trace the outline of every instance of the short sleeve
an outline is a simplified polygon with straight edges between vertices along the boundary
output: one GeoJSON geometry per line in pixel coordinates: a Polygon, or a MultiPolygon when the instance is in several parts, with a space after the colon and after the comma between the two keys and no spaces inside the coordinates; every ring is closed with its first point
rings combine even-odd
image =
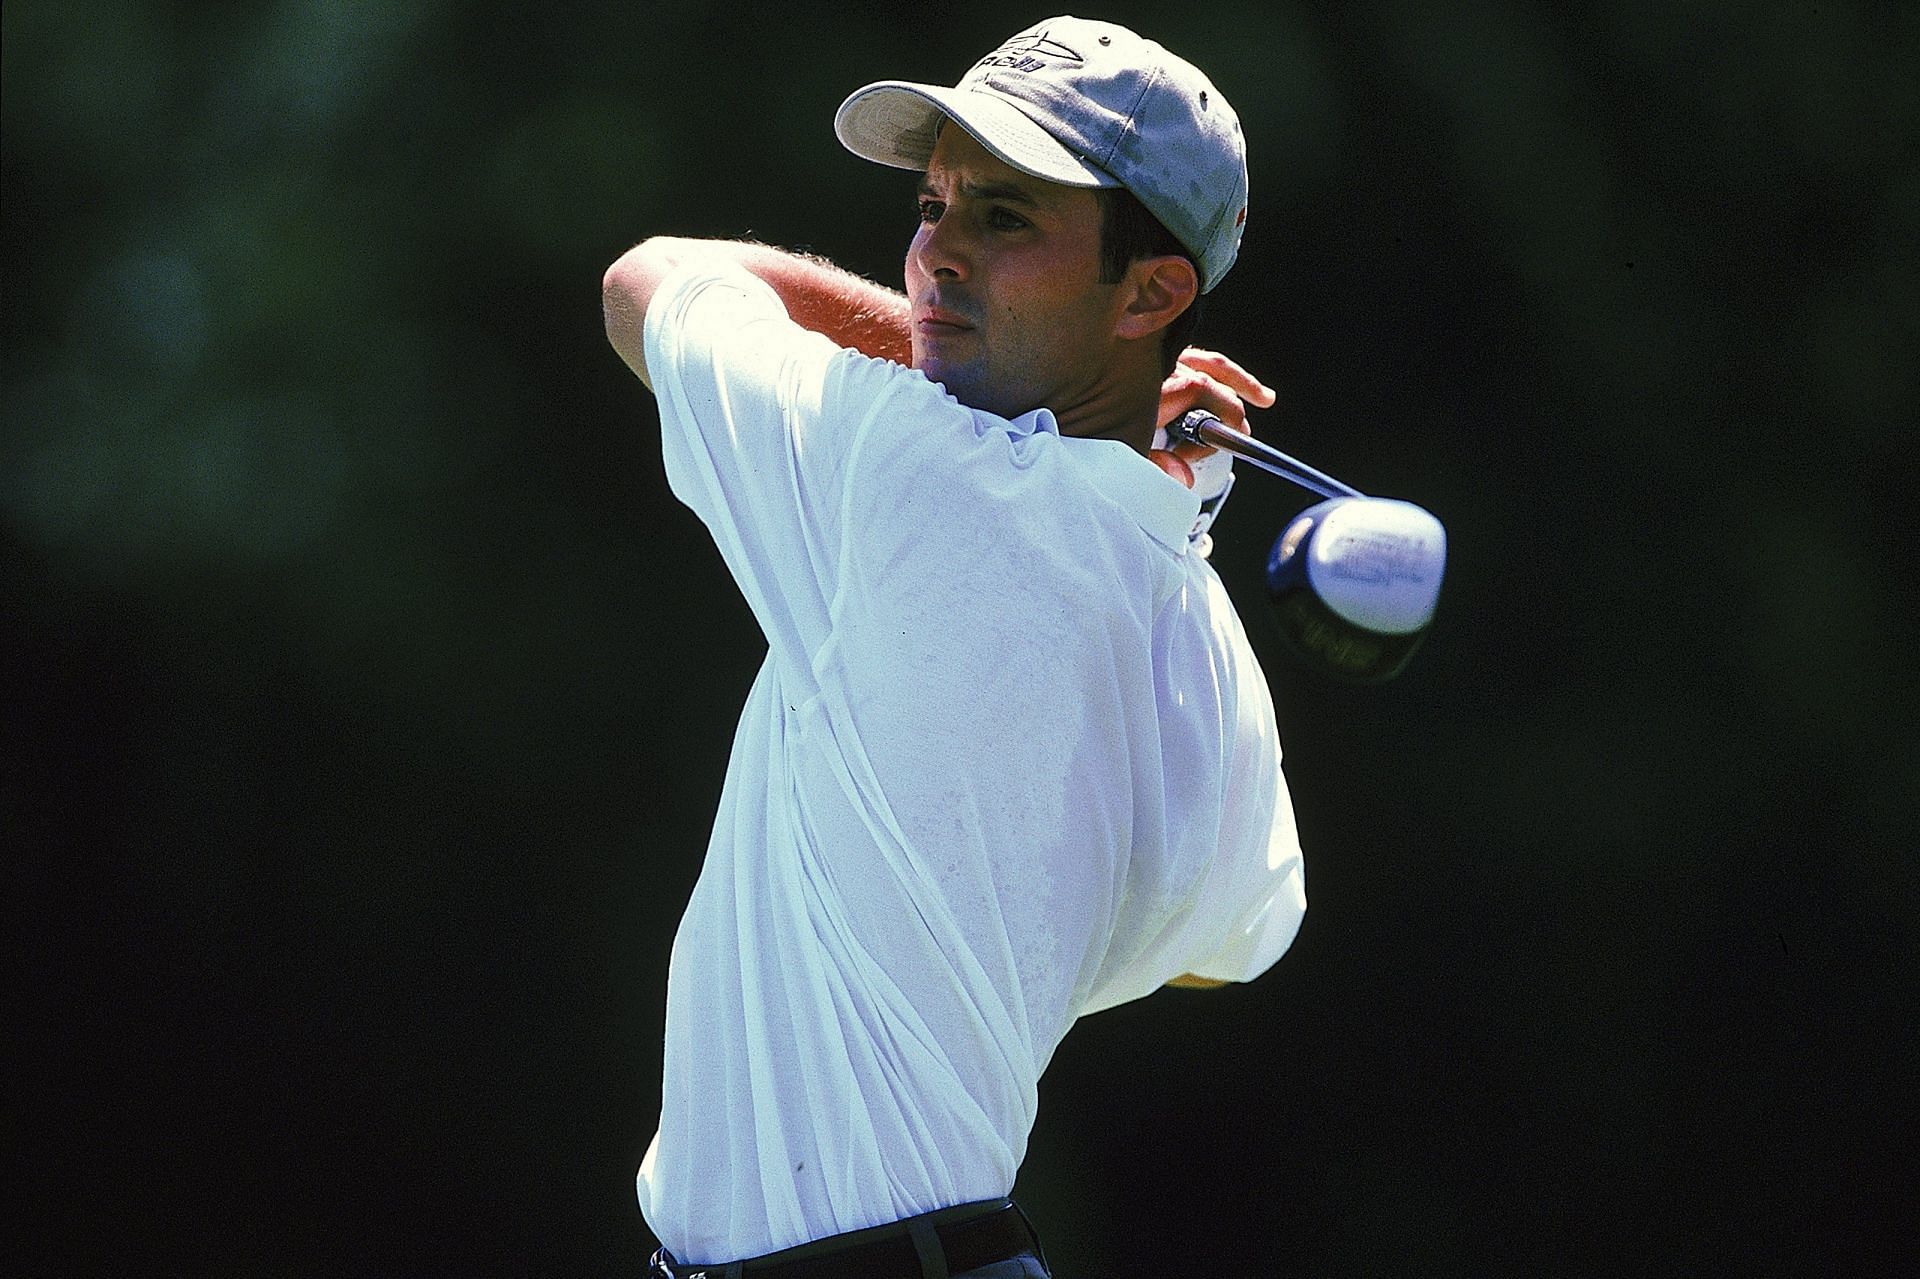
{"type": "Polygon", "coordinates": [[[1289,948],[1301,925],[1306,905],[1303,861],[1294,812],[1284,774],[1270,691],[1238,619],[1216,577],[1207,568],[1203,575],[1215,598],[1215,627],[1224,663],[1225,709],[1234,727],[1224,742],[1223,778],[1217,851],[1199,889],[1191,920],[1202,923],[1182,964],[1185,972],[1217,980],[1247,982],[1264,973],[1289,948]]]}
{"type": "Polygon", "coordinates": [[[1187,561],[1188,583],[1156,637],[1155,654],[1161,747],[1168,764],[1164,834],[1134,871],[1138,884],[1128,899],[1142,904],[1142,928],[1111,950],[1084,1010],[1092,1013],[1149,994],[1182,973],[1231,982],[1250,982],[1279,960],[1298,932],[1305,910],[1304,866],[1268,686],[1221,581],[1197,556],[1187,561]]]}
{"type": "Polygon", "coordinates": [[[798,663],[825,639],[849,439],[860,424],[858,416],[823,403],[823,387],[835,365],[867,360],[792,322],[775,292],[747,270],[728,262],[698,261],[679,266],[662,281],[648,309],[644,333],[647,368],[658,400],[666,475],[672,491],[704,522],[775,652],[798,663]]]}

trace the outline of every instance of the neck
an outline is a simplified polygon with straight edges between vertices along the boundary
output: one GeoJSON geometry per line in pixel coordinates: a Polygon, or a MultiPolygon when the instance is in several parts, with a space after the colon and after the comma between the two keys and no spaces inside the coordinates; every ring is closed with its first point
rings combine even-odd
{"type": "Polygon", "coordinates": [[[1116,383],[1099,388],[1075,404],[1055,408],[1054,414],[1063,436],[1120,440],[1144,455],[1149,451],[1157,423],[1160,395],[1158,383],[1116,383]]]}

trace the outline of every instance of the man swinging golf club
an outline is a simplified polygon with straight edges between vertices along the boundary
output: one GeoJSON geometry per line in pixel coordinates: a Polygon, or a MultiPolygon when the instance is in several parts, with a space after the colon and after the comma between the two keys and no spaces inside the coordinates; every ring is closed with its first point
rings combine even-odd
{"type": "Polygon", "coordinates": [[[1118,26],[1058,17],[1008,40],[951,88],[883,81],[853,93],[835,119],[839,139],[858,156],[923,173],[901,294],[776,248],[653,238],[609,268],[604,295],[610,341],[657,397],[670,486],[705,522],[766,636],[770,652],[743,710],[705,864],[672,947],[661,1123],[638,1174],[640,1205],[662,1244],[653,1272],[667,1276],[1045,1276],[1038,1240],[1009,1196],[1034,1121],[1038,1078],[1076,1018],[1175,985],[1251,981],[1289,946],[1304,912],[1302,865],[1268,687],[1221,582],[1195,547],[1201,496],[1188,486],[1209,449],[1152,450],[1156,427],[1199,407],[1243,426],[1243,400],[1267,406],[1273,394],[1226,358],[1184,350],[1196,303],[1233,265],[1247,212],[1244,148],[1238,119],[1204,74],[1158,45],[1118,26]]]}

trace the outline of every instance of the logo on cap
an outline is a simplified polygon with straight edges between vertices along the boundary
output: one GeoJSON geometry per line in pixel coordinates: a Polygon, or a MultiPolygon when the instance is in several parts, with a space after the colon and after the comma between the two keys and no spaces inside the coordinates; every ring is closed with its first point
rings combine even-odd
{"type": "Polygon", "coordinates": [[[1049,39],[1047,31],[1043,29],[1034,35],[1017,37],[1007,42],[994,52],[975,64],[975,69],[983,67],[999,67],[1022,71],[1031,71],[1045,68],[1049,64],[1045,59],[1078,64],[1085,62],[1078,52],[1059,42],[1049,39]]]}

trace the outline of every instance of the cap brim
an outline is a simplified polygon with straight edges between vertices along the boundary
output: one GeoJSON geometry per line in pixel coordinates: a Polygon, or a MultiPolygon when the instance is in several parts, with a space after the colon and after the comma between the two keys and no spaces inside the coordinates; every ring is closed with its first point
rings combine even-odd
{"type": "Polygon", "coordinates": [[[995,157],[1024,173],[1066,186],[1111,188],[1122,184],[1092,162],[1069,151],[1009,100],[989,93],[906,82],[888,81],[865,86],[848,97],[835,115],[835,131],[843,145],[854,154],[883,165],[924,172],[932,153],[941,116],[953,119],[995,157]]]}

